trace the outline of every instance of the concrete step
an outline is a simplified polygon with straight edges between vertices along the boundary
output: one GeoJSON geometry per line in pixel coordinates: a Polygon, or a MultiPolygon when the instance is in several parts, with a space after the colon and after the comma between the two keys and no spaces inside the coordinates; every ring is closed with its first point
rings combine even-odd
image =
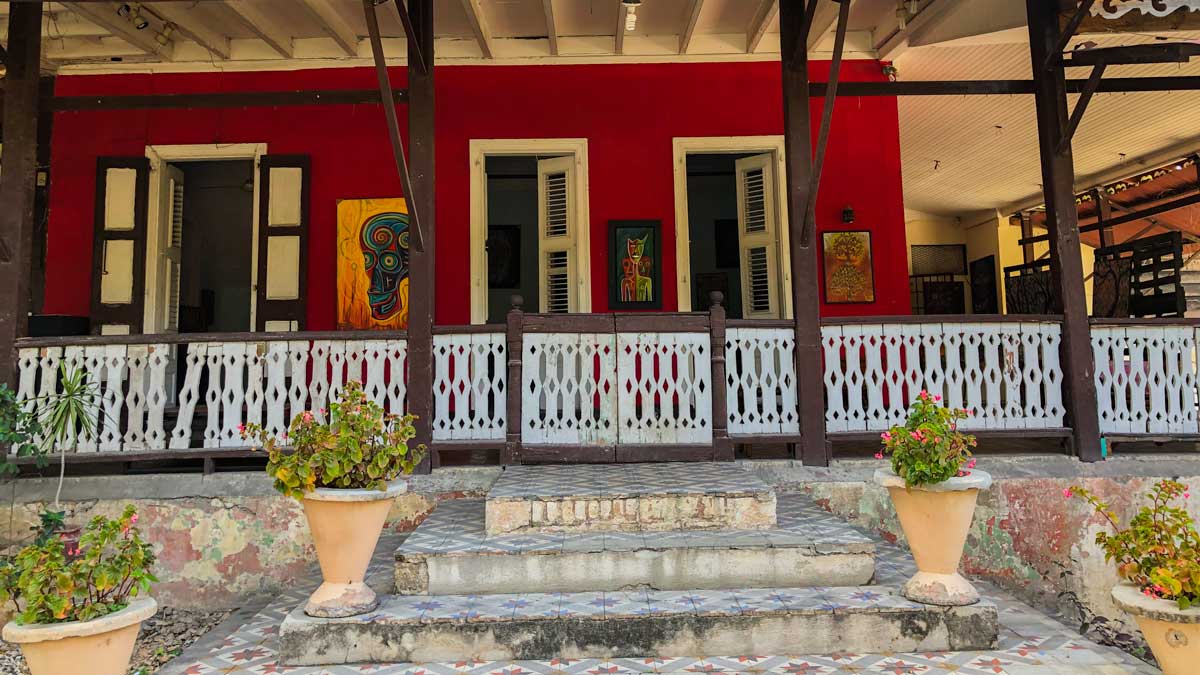
{"type": "Polygon", "coordinates": [[[484,528],[485,503],[481,500],[455,500],[443,503],[410,535],[396,552],[396,592],[403,594],[434,594],[608,591],[642,587],[661,590],[822,586],[857,586],[870,583],[874,576],[874,541],[820,508],[803,495],[784,494],[777,497],[777,527],[760,530],[692,530],[668,532],[635,532],[545,533],[489,535],[484,528]]]}
{"type": "Polygon", "coordinates": [[[508,467],[488,491],[486,509],[486,529],[489,534],[567,532],[662,531],[689,529],[765,529],[776,523],[776,500],[772,489],[756,476],[733,463],[697,463],[693,464],[629,464],[508,467]]]}
{"type": "Polygon", "coordinates": [[[883,587],[854,588],[748,589],[717,591],[651,591],[475,596],[386,596],[376,613],[344,619],[313,619],[298,608],[286,617],[280,628],[280,662],[289,665],[327,665],[357,663],[489,660],[534,660],[556,658],[626,658],[652,654],[806,654],[923,652],[991,649],[996,643],[998,627],[997,607],[985,601],[969,607],[947,608],[916,604],[883,587]]]}

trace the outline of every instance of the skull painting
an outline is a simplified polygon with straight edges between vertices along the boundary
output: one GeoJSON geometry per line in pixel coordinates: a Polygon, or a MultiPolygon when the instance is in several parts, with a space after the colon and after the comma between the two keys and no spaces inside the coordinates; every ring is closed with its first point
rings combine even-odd
{"type": "Polygon", "coordinates": [[[363,224],[359,239],[364,261],[364,270],[369,279],[368,297],[372,318],[378,321],[383,321],[391,318],[403,309],[404,300],[401,296],[402,284],[407,278],[409,265],[409,244],[408,215],[401,213],[388,212],[375,215],[363,224]]]}

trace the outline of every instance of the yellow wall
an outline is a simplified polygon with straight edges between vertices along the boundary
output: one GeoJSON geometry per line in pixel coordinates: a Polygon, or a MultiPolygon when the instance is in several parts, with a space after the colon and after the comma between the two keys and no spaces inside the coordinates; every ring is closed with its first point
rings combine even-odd
{"type": "MultiPolygon", "coordinates": [[[[1000,217],[997,222],[998,235],[1000,243],[1001,259],[1001,268],[1023,263],[1022,247],[1018,243],[1021,237],[1020,227],[1016,225],[1010,225],[1007,217],[1000,217]]],[[[1083,270],[1086,302],[1090,314],[1092,302],[1092,280],[1088,278],[1092,273],[1094,265],[1094,248],[1081,243],[1080,250],[1083,270]]],[[[1035,260],[1039,258],[1048,251],[1049,245],[1046,241],[1034,245],[1035,260]]],[[[1035,228],[1035,234],[1045,234],[1045,230],[1035,228]]]]}

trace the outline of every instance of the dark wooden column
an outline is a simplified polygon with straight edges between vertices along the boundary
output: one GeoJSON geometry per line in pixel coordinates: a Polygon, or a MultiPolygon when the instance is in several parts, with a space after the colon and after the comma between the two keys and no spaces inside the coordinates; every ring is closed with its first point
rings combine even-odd
{"type": "Polygon", "coordinates": [[[36,190],[39,86],[42,15],[42,2],[10,2],[6,63],[7,75],[4,82],[3,129],[3,152],[0,161],[0,383],[16,384],[14,340],[26,334],[31,300],[31,281],[36,190]]]}
{"type": "Polygon", "coordinates": [[[804,224],[810,200],[816,198],[809,187],[813,170],[805,16],[805,3],[796,1],[780,2],[780,27],[789,239],[795,342],[795,356],[801,441],[796,452],[806,465],[828,465],[830,456],[825,430],[825,413],[820,321],[819,281],[814,227],[805,241],[804,224]]]}
{"type": "Polygon", "coordinates": [[[713,291],[710,295],[710,334],[712,422],[715,461],[731,461],[735,459],[733,445],[728,432],[728,420],[726,348],[727,329],[726,318],[726,311],[722,304],[724,297],[720,291],[713,291]]]}
{"type": "Polygon", "coordinates": [[[1084,461],[1102,460],[1092,353],[1078,227],[1078,215],[1074,195],[1074,170],[1071,144],[1064,141],[1068,116],[1064,71],[1061,56],[1054,53],[1060,49],[1059,3],[1045,0],[1026,0],[1034,83],[1040,155],[1054,289],[1063,314],[1062,362],[1064,378],[1064,395],[1075,453],[1084,461]]]}
{"type": "MultiPolygon", "coordinates": [[[[408,330],[409,358],[408,396],[410,412],[418,417],[416,424],[416,442],[432,446],[433,383],[432,330],[435,307],[435,258],[436,246],[434,125],[435,115],[434,80],[433,0],[409,0],[408,9],[418,41],[409,41],[408,74],[408,124],[412,194],[405,197],[414,201],[421,221],[425,251],[410,250],[410,314],[408,330]]],[[[432,452],[418,470],[425,473],[438,465],[438,457],[432,452]]]]}
{"type": "Polygon", "coordinates": [[[501,457],[501,465],[520,464],[522,426],[523,330],[523,311],[524,297],[514,294],[511,298],[511,308],[507,316],[506,329],[507,375],[506,398],[506,442],[501,457]]]}

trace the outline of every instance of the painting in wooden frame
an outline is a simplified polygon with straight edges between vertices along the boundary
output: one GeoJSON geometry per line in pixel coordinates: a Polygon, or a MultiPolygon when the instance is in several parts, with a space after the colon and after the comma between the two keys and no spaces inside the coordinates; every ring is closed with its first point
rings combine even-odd
{"type": "Polygon", "coordinates": [[[610,298],[610,310],[661,309],[663,288],[661,281],[662,252],[660,220],[613,220],[609,222],[610,298]]]}
{"type": "Polygon", "coordinates": [[[866,230],[842,230],[822,232],[822,251],[824,267],[824,279],[825,301],[831,304],[859,304],[875,302],[875,294],[871,240],[871,233],[866,230]]]}
{"type": "Polygon", "coordinates": [[[400,198],[344,199],[337,202],[337,326],[339,330],[399,330],[407,328],[409,312],[409,221],[405,199],[400,198]]]}

